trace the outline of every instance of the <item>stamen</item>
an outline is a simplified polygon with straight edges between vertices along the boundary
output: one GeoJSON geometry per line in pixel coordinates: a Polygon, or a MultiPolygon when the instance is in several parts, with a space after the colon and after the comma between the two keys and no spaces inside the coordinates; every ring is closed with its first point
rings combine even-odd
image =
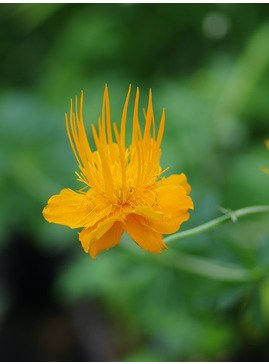
{"type": "Polygon", "coordinates": [[[104,186],[107,194],[107,197],[111,200],[109,201],[114,201],[115,198],[114,193],[114,186],[113,179],[111,174],[110,167],[104,152],[103,147],[100,142],[97,135],[96,130],[93,124],[91,126],[93,135],[97,150],[98,150],[100,157],[102,165],[103,175],[104,186]]]}
{"type": "Polygon", "coordinates": [[[77,96],[75,99],[75,115],[73,109],[73,103],[71,98],[70,117],[70,128],[69,126],[67,114],[65,117],[66,127],[69,140],[71,146],[75,156],[78,162],[79,167],[83,175],[82,179],[84,183],[98,189],[96,181],[90,170],[90,166],[89,162],[91,158],[92,154],[88,140],[86,134],[83,122],[82,115],[83,92],[81,92],[82,99],[80,103],[80,114],[81,120],[79,120],[77,110],[77,96]],[[69,131],[71,126],[71,132],[69,131]]]}
{"type": "Polygon", "coordinates": [[[119,153],[121,166],[122,174],[122,202],[125,203],[126,201],[126,168],[124,156],[124,152],[123,152],[121,143],[120,142],[120,137],[118,132],[117,127],[115,123],[113,123],[113,126],[116,139],[119,149],[119,153]]]}
{"type": "Polygon", "coordinates": [[[99,139],[104,143],[102,144],[106,144],[106,140],[105,129],[106,131],[105,122],[105,116],[106,100],[106,86],[105,89],[103,98],[102,111],[102,128],[101,127],[100,125],[99,129],[99,138],[101,134],[101,129],[103,129],[104,134],[103,135],[102,139],[99,139]]]}
{"type": "Polygon", "coordinates": [[[145,115],[146,122],[144,134],[144,141],[146,154],[145,161],[146,163],[144,173],[144,181],[146,181],[151,172],[154,167],[153,158],[154,160],[154,149],[153,140],[155,140],[155,126],[153,113],[152,102],[152,93],[151,88],[149,92],[148,108],[146,116],[145,115]],[[152,140],[150,130],[151,128],[151,121],[153,124],[153,138],[152,140]]]}
{"type": "Polygon", "coordinates": [[[98,129],[99,139],[102,144],[105,144],[103,139],[103,135],[102,130],[101,121],[99,117],[98,119],[98,129]]]}
{"type": "Polygon", "coordinates": [[[68,117],[66,113],[65,115],[65,120],[67,132],[69,141],[74,154],[76,158],[80,168],[81,168],[81,164],[78,156],[74,146],[73,141],[71,137],[68,121],[68,117]]]}
{"type": "Polygon", "coordinates": [[[163,109],[163,111],[160,123],[157,139],[156,144],[156,148],[158,148],[159,150],[160,147],[163,135],[165,122],[165,109],[163,109]]]}
{"type": "Polygon", "coordinates": [[[113,142],[112,137],[111,125],[110,112],[110,106],[109,102],[108,89],[106,84],[105,87],[105,91],[104,95],[106,108],[106,114],[107,130],[108,142],[111,146],[113,142]]]}
{"type": "Polygon", "coordinates": [[[138,112],[139,94],[139,89],[137,86],[137,91],[136,95],[134,108],[133,121],[132,141],[132,143],[135,143],[135,139],[137,138],[137,130],[138,112]]]}
{"type": "Polygon", "coordinates": [[[146,118],[146,123],[144,133],[144,140],[146,140],[148,142],[150,139],[150,131],[152,115],[152,93],[150,88],[149,95],[148,108],[146,118]]]}
{"type": "Polygon", "coordinates": [[[125,148],[125,131],[126,121],[127,111],[129,100],[129,98],[131,90],[131,85],[129,85],[129,89],[128,92],[124,106],[123,112],[122,115],[121,124],[120,137],[122,148],[125,148]]]}

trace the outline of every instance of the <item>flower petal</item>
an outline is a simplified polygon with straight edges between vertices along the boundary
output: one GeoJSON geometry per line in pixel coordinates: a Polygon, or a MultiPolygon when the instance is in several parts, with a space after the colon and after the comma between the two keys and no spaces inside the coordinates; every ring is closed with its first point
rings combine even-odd
{"type": "Polygon", "coordinates": [[[175,213],[183,211],[185,212],[189,209],[193,209],[193,203],[190,197],[186,195],[186,190],[182,186],[174,185],[169,185],[165,186],[162,186],[157,189],[157,203],[161,211],[168,214],[171,213],[175,213]]]}
{"type": "Polygon", "coordinates": [[[159,221],[163,219],[164,215],[162,212],[154,210],[153,207],[149,206],[140,206],[134,209],[133,209],[131,213],[133,213],[137,215],[142,216],[146,218],[155,219],[159,221]]]}
{"type": "Polygon", "coordinates": [[[131,212],[144,217],[147,225],[152,229],[162,234],[171,234],[175,232],[179,229],[181,224],[185,221],[187,221],[189,217],[189,213],[185,210],[180,210],[175,213],[169,212],[171,213],[162,213],[164,212],[154,210],[152,207],[139,207],[131,212]]]}
{"type": "Polygon", "coordinates": [[[162,213],[163,217],[161,220],[156,220],[156,218],[151,218],[150,223],[151,228],[162,234],[171,234],[176,232],[180,227],[183,222],[188,220],[189,216],[188,209],[193,209],[193,203],[191,198],[186,195],[186,191],[189,185],[187,184],[185,174],[179,175],[173,175],[164,180],[160,181],[159,187],[156,189],[157,195],[157,205],[156,209],[162,213]]]}
{"type": "Polygon", "coordinates": [[[127,217],[126,222],[124,226],[124,229],[130,236],[141,248],[146,250],[149,252],[159,254],[161,253],[161,249],[167,249],[166,245],[163,243],[161,234],[153,230],[148,223],[147,219],[141,216],[134,214],[129,214],[127,217]]]}
{"type": "Polygon", "coordinates": [[[179,174],[181,175],[175,175],[177,174],[172,175],[167,178],[163,177],[157,184],[157,186],[176,185],[181,186],[186,190],[186,194],[188,194],[191,192],[191,188],[189,184],[187,183],[187,179],[184,173],[179,174]]]}
{"type": "Polygon", "coordinates": [[[179,214],[170,214],[170,216],[166,215],[164,216],[163,220],[160,221],[155,219],[150,219],[149,225],[150,223],[151,228],[162,234],[170,234],[174,233],[179,230],[180,227],[183,222],[188,220],[189,216],[189,212],[185,212],[181,211],[183,212],[179,214]]]}
{"type": "Polygon", "coordinates": [[[112,216],[103,221],[100,222],[88,228],[84,228],[79,234],[79,239],[85,252],[90,254],[94,260],[98,254],[102,251],[110,248],[116,245],[120,242],[120,239],[123,232],[122,221],[118,217],[112,216]]]}
{"type": "Polygon", "coordinates": [[[43,216],[47,221],[68,226],[71,228],[77,228],[83,226],[85,218],[89,212],[89,203],[87,198],[85,194],[78,193],[70,189],[63,189],[60,194],[52,196],[49,200],[47,206],[43,210],[43,216]]]}
{"type": "Polygon", "coordinates": [[[122,235],[124,231],[120,222],[115,222],[112,226],[100,239],[93,241],[93,242],[90,248],[90,256],[94,259],[96,259],[96,256],[101,252],[115,246],[120,243],[120,240],[122,235]]]}

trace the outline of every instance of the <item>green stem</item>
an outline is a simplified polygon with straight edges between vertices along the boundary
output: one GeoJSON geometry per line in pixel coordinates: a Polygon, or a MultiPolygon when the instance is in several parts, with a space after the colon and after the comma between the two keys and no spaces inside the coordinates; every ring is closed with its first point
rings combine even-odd
{"type": "Polygon", "coordinates": [[[213,228],[227,221],[231,221],[236,222],[238,218],[248,215],[260,213],[269,213],[269,208],[268,204],[263,206],[258,206],[248,207],[232,211],[227,210],[228,212],[224,215],[201,225],[196,227],[182,232],[176,233],[165,238],[163,243],[168,243],[186,238],[197,235],[213,228]]]}
{"type": "MultiPolygon", "coordinates": [[[[154,260],[159,263],[165,265],[190,273],[196,274],[211,279],[224,282],[247,282],[256,281],[262,278],[269,271],[258,267],[252,270],[249,270],[231,265],[215,262],[209,259],[201,257],[196,257],[186,253],[175,251],[174,250],[169,253],[161,256],[151,255],[144,255],[144,257],[150,260],[154,260]]],[[[256,206],[244,208],[233,211],[229,211],[224,215],[211,221],[194,228],[181,232],[177,233],[165,238],[164,241],[166,243],[197,235],[217,226],[227,221],[231,221],[235,222],[239,217],[259,213],[269,213],[269,205],[265,206],[256,206]]],[[[125,249],[130,250],[140,256],[145,252],[136,249],[133,245],[126,244],[124,245],[125,249]]]]}

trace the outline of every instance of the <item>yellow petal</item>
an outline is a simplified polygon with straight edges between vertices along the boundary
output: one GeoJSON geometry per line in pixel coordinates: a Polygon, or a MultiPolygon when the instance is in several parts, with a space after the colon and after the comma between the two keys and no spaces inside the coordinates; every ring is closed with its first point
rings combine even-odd
{"type": "Polygon", "coordinates": [[[183,222],[188,220],[189,218],[189,213],[185,211],[183,211],[177,214],[170,214],[170,216],[166,215],[163,220],[159,221],[155,219],[151,219],[149,223],[152,229],[153,229],[162,234],[171,234],[177,232],[183,222]]]}
{"type": "Polygon", "coordinates": [[[187,209],[174,212],[175,213],[170,212],[162,213],[164,212],[154,210],[153,207],[149,207],[145,206],[146,207],[140,207],[133,210],[132,213],[144,217],[147,225],[152,229],[162,234],[171,234],[177,231],[180,227],[183,222],[188,220],[189,216],[187,209]]]}
{"type": "Polygon", "coordinates": [[[92,258],[95,259],[98,254],[103,251],[113,247],[119,244],[123,231],[122,224],[119,222],[115,222],[109,230],[99,239],[92,242],[89,253],[92,258]]]}
{"type": "Polygon", "coordinates": [[[118,244],[121,236],[123,232],[123,228],[119,229],[122,223],[122,220],[115,216],[112,216],[102,221],[97,223],[93,226],[83,229],[79,234],[79,239],[85,252],[90,254],[94,258],[103,250],[105,250],[118,244]],[[109,233],[110,229],[112,231],[109,233]]]}
{"type": "Polygon", "coordinates": [[[157,189],[157,202],[159,207],[162,212],[171,213],[175,213],[181,211],[185,211],[189,209],[193,209],[193,204],[192,200],[188,195],[187,197],[186,192],[184,188],[180,186],[175,185],[171,185],[167,186],[163,186],[157,189]]]}
{"type": "Polygon", "coordinates": [[[146,218],[133,214],[129,214],[127,217],[126,222],[124,226],[124,229],[137,244],[143,249],[149,252],[159,254],[161,253],[161,249],[167,249],[166,245],[162,242],[162,235],[150,228],[146,218]]]}
{"type": "Polygon", "coordinates": [[[45,219],[49,222],[65,225],[71,228],[75,228],[82,227],[85,222],[85,218],[89,212],[89,202],[85,194],[78,193],[69,189],[63,189],[60,194],[52,196],[49,200],[47,206],[43,210],[43,215],[45,219]]]}
{"type": "Polygon", "coordinates": [[[191,188],[189,184],[187,183],[187,179],[184,173],[179,174],[181,175],[175,175],[177,174],[172,175],[167,178],[163,177],[157,184],[158,186],[173,185],[177,185],[181,186],[186,190],[186,194],[188,194],[191,192],[191,188]]]}
{"type": "Polygon", "coordinates": [[[138,207],[132,210],[132,213],[148,218],[156,219],[158,221],[162,220],[164,216],[164,215],[162,212],[154,210],[153,207],[149,206],[140,206],[142,207],[138,207]]]}
{"type": "Polygon", "coordinates": [[[109,205],[99,198],[93,198],[91,202],[91,209],[90,209],[88,214],[86,217],[85,222],[83,226],[88,228],[89,227],[93,226],[98,222],[108,217],[112,209],[112,205],[111,204],[109,205]]]}

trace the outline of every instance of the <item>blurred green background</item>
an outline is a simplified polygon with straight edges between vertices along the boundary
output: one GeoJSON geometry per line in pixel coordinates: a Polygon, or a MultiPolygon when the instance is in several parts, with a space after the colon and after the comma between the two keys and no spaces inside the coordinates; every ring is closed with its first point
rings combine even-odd
{"type": "Polygon", "coordinates": [[[94,261],[81,249],[76,230],[47,223],[42,216],[42,210],[50,197],[64,188],[81,189],[74,173],[78,168],[67,138],[64,122],[64,113],[69,111],[69,100],[84,90],[84,120],[96,124],[100,113],[105,82],[109,87],[112,121],[119,122],[129,83],[133,85],[128,117],[130,135],[135,88],[140,87],[140,114],[147,105],[148,91],[152,87],[155,119],[160,120],[162,108],[166,108],[166,126],[162,147],[161,166],[170,168],[166,175],[185,172],[191,185],[195,209],[181,230],[189,229],[220,215],[217,206],[234,209],[257,204],[269,204],[269,176],[260,171],[260,166],[269,167],[269,154],[263,142],[269,135],[269,5],[262,4],[0,4],[0,293],[0,361],[268,361],[269,357],[268,339],[269,331],[269,220],[268,215],[251,216],[240,220],[237,224],[229,223],[207,233],[169,245],[169,250],[157,257],[141,250],[125,235],[119,246],[103,253],[94,261]],[[200,274],[194,273],[185,260],[183,266],[176,257],[180,252],[207,262],[256,272],[255,279],[248,282],[219,278],[213,273],[207,277],[201,265],[200,274]]]}

